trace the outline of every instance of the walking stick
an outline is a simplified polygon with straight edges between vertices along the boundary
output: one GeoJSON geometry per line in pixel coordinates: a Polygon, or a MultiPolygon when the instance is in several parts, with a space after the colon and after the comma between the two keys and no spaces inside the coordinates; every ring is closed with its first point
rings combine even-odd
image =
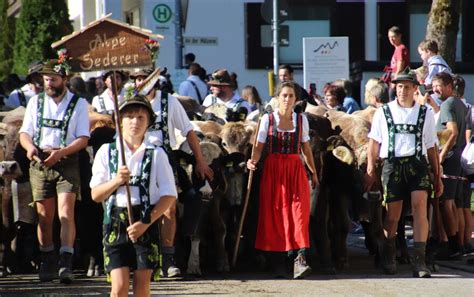
{"type": "MultiPolygon", "coordinates": [[[[234,249],[233,257],[232,262],[232,266],[235,267],[237,259],[239,246],[240,244],[241,235],[246,214],[252,183],[254,174],[254,170],[251,170],[249,173],[246,195],[244,200],[244,204],[238,230],[236,242],[234,249]]],[[[257,143],[258,133],[261,121],[261,116],[259,119],[251,153],[251,159],[253,159],[255,150],[255,147],[257,143]]],[[[264,113],[262,115],[270,111],[266,109],[264,113]]]]}
{"type": "MultiPolygon", "coordinates": [[[[122,164],[126,167],[126,160],[125,156],[123,139],[121,126],[120,123],[120,117],[118,105],[117,91],[117,87],[115,75],[117,73],[113,69],[112,78],[112,90],[114,106],[116,130],[120,148],[122,164]]],[[[127,200],[127,208],[129,224],[131,226],[134,222],[133,216],[133,212],[131,200],[131,194],[130,190],[129,181],[126,181],[125,184],[127,200]]]]}

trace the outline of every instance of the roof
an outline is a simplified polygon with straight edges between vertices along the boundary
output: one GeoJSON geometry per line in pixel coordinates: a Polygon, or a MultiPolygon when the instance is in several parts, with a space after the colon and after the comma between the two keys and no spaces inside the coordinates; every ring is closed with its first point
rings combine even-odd
{"type": "Polygon", "coordinates": [[[107,22],[133,31],[150,39],[163,39],[164,37],[158,34],[153,34],[151,30],[141,28],[117,21],[109,18],[112,14],[111,13],[103,17],[90,23],[79,31],[75,31],[68,35],[62,37],[61,40],[54,42],[51,46],[52,48],[56,48],[62,45],[69,40],[91,29],[92,28],[97,26],[102,23],[107,22]]]}

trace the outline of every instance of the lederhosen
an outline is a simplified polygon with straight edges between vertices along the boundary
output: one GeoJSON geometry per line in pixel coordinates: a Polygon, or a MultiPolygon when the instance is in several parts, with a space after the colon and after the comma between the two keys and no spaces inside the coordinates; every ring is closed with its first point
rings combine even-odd
{"type": "MultiPolygon", "coordinates": [[[[141,235],[136,243],[132,243],[129,239],[127,233],[127,227],[129,226],[127,208],[115,206],[116,191],[105,201],[103,227],[104,263],[105,270],[110,273],[113,269],[126,266],[132,270],[139,269],[156,269],[160,263],[159,236],[157,231],[158,225],[157,221],[150,225],[142,236],[141,235]]],[[[135,222],[139,220],[146,224],[150,223],[151,218],[150,214],[154,207],[150,202],[150,195],[149,191],[150,185],[151,168],[153,160],[154,149],[146,149],[141,164],[140,176],[131,176],[129,183],[130,187],[139,187],[140,205],[133,206],[133,215],[135,222]]],[[[109,144],[109,179],[116,177],[118,166],[118,152],[115,142],[109,144]]]]}
{"type": "Polygon", "coordinates": [[[402,200],[410,198],[411,192],[419,190],[431,191],[431,186],[426,159],[423,155],[422,147],[423,139],[423,130],[427,108],[422,104],[419,109],[417,121],[415,125],[407,124],[395,124],[388,104],[384,104],[382,108],[387,123],[388,133],[388,157],[384,161],[382,172],[382,182],[384,189],[384,200],[388,203],[402,200]],[[395,134],[413,134],[415,137],[415,155],[406,157],[395,157],[395,134]]]}
{"type": "Polygon", "coordinates": [[[260,185],[260,202],[257,232],[255,247],[260,250],[278,252],[284,252],[304,249],[309,247],[309,219],[310,203],[309,199],[310,189],[307,174],[300,156],[301,148],[302,122],[302,115],[298,113],[294,132],[279,132],[273,113],[269,113],[269,119],[268,133],[266,144],[269,153],[264,163],[264,167],[260,185]]]}
{"type": "MultiPolygon", "coordinates": [[[[30,180],[32,187],[33,196],[35,201],[54,196],[64,183],[69,184],[64,190],[67,192],[71,191],[77,194],[76,200],[80,200],[80,176],[78,170],[78,154],[76,153],[64,157],[50,168],[46,167],[42,164],[35,161],[30,161],[30,180]],[[51,189],[51,182],[56,182],[56,193],[53,193],[51,189]]],[[[42,160],[49,158],[49,153],[43,151],[40,147],[43,127],[51,128],[60,130],[60,142],[59,147],[63,148],[67,146],[66,142],[69,124],[75,107],[79,99],[77,95],[73,96],[68,105],[62,120],[44,118],[45,93],[38,94],[37,109],[36,131],[33,137],[33,142],[38,150],[38,157],[42,160]]]]}

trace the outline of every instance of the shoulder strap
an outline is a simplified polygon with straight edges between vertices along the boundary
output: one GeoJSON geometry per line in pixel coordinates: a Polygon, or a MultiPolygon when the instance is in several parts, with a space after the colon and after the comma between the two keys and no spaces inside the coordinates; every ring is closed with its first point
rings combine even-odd
{"type": "Polygon", "coordinates": [[[20,106],[22,106],[26,107],[26,98],[24,93],[21,89],[20,87],[19,89],[17,89],[18,98],[19,100],[20,106]]]}
{"type": "Polygon", "coordinates": [[[68,126],[74,109],[80,97],[74,94],[66,110],[66,112],[63,118],[63,123],[61,127],[61,137],[60,146],[62,147],[66,147],[66,142],[68,126]]]}
{"type": "Polygon", "coordinates": [[[191,83],[194,88],[196,93],[198,97],[197,99],[198,99],[200,104],[202,104],[202,98],[198,88],[197,89],[197,85],[191,80],[186,80],[191,83]]]}
{"type": "Polygon", "coordinates": [[[388,104],[385,104],[382,106],[385,117],[387,123],[388,133],[388,159],[393,159],[395,156],[395,127],[392,115],[388,104]]]}
{"type": "Polygon", "coordinates": [[[36,146],[39,147],[43,123],[44,102],[44,92],[43,92],[38,95],[37,108],[37,120],[36,124],[37,132],[35,133],[33,141],[36,146]]]}

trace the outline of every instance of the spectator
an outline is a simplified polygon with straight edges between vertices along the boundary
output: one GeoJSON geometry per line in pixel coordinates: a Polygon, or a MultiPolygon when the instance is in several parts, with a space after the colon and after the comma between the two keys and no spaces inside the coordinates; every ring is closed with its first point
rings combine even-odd
{"type": "Polygon", "coordinates": [[[72,93],[76,94],[85,99],[90,103],[92,101],[92,97],[86,92],[86,85],[83,79],[79,76],[75,76],[69,80],[69,88],[72,93]]]}
{"type": "Polygon", "coordinates": [[[297,90],[297,96],[298,100],[302,100],[306,102],[308,102],[314,105],[317,105],[316,101],[310,96],[306,90],[294,81],[294,72],[293,68],[289,65],[285,64],[286,65],[280,65],[279,67],[278,74],[279,82],[281,83],[289,81],[293,81],[295,83],[297,90]]]}
{"type": "Polygon", "coordinates": [[[345,108],[343,106],[343,102],[346,95],[344,90],[342,87],[334,85],[329,85],[325,91],[325,100],[326,106],[330,109],[334,109],[340,111],[346,112],[345,108]]]}
{"type": "Polygon", "coordinates": [[[28,74],[26,78],[27,84],[20,88],[15,89],[9,96],[5,103],[6,106],[10,108],[16,108],[20,106],[26,107],[27,103],[29,102],[30,98],[42,92],[43,90],[43,77],[39,72],[43,66],[43,62],[35,62],[29,65],[28,74]]]}
{"type": "Polygon", "coordinates": [[[200,79],[201,68],[200,65],[196,63],[192,63],[189,68],[188,74],[189,74],[188,78],[180,84],[178,93],[182,96],[186,96],[190,97],[196,101],[197,103],[202,104],[204,99],[208,93],[208,88],[205,82],[200,79]]]}
{"type": "Polygon", "coordinates": [[[370,105],[376,107],[376,108],[380,107],[384,104],[389,102],[389,89],[386,83],[382,81],[379,81],[368,90],[368,100],[370,103],[370,105]]]}
{"type": "Polygon", "coordinates": [[[344,90],[346,95],[343,101],[343,106],[347,113],[350,114],[354,112],[355,111],[360,110],[360,107],[356,100],[352,97],[352,84],[349,80],[341,79],[333,82],[334,85],[342,87],[344,90]]]}
{"type": "Polygon", "coordinates": [[[184,67],[185,69],[189,69],[192,63],[194,63],[196,58],[194,54],[192,53],[187,53],[184,57],[184,65],[185,63],[184,67]]]}
{"type": "Polygon", "coordinates": [[[254,86],[248,85],[243,88],[241,93],[241,97],[248,102],[251,106],[251,111],[253,111],[259,109],[262,105],[262,101],[259,94],[257,90],[254,86]]]}
{"type": "Polygon", "coordinates": [[[370,97],[369,99],[370,95],[369,93],[370,89],[381,81],[379,78],[369,78],[365,85],[364,99],[364,103],[367,105],[373,105],[374,103],[372,99],[370,97]]]}
{"type": "MultiPolygon", "coordinates": [[[[402,72],[405,68],[409,67],[409,55],[407,47],[402,43],[402,33],[399,27],[393,25],[388,31],[388,37],[389,41],[394,48],[394,52],[392,56],[389,69],[390,73],[390,77],[393,77],[397,75],[402,72]]],[[[390,84],[390,98],[392,101],[395,97],[395,92],[394,85],[390,84]]],[[[385,83],[391,83],[389,81],[385,83]]]]}
{"type": "Polygon", "coordinates": [[[428,73],[425,79],[424,84],[429,87],[432,83],[434,76],[439,73],[444,72],[451,74],[452,72],[450,68],[446,62],[438,53],[438,45],[436,41],[432,40],[423,40],[418,47],[418,52],[423,62],[423,65],[428,67],[428,73]]]}
{"type": "Polygon", "coordinates": [[[115,73],[115,77],[117,94],[117,98],[118,102],[122,101],[125,94],[123,86],[128,79],[127,74],[123,71],[107,71],[102,75],[102,79],[104,80],[107,87],[103,92],[93,98],[92,105],[97,112],[107,114],[113,114],[114,110],[113,90],[112,79],[112,74],[115,73]]]}

